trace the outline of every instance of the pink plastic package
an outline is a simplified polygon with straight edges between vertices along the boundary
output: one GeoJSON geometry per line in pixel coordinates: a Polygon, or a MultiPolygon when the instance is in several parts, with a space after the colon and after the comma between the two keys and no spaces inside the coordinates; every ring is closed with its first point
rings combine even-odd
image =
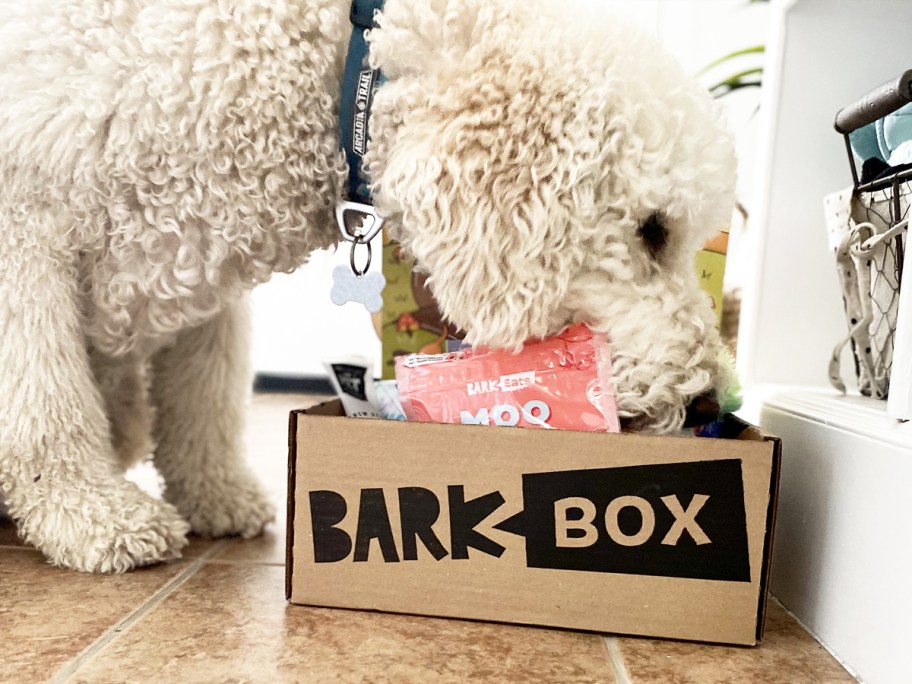
{"type": "Polygon", "coordinates": [[[442,355],[410,355],[397,358],[396,373],[403,409],[409,421],[512,426],[602,432],[620,432],[615,391],[611,382],[610,348],[605,335],[592,332],[587,326],[578,323],[553,338],[527,343],[520,353],[482,348],[468,349],[442,355]]]}

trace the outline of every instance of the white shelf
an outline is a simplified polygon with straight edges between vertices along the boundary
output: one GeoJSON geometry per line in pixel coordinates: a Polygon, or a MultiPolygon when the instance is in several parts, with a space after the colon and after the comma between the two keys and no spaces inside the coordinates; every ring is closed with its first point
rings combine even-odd
{"type": "Polygon", "coordinates": [[[897,447],[901,450],[907,450],[912,458],[912,422],[902,422],[887,416],[887,402],[855,394],[841,394],[834,390],[822,388],[794,386],[766,385],[752,389],[745,405],[744,417],[753,422],[759,421],[763,410],[775,409],[817,423],[870,439],[874,442],[897,447]]]}
{"type": "Polygon", "coordinates": [[[783,439],[780,490],[771,579],[771,593],[791,611],[862,681],[880,684],[912,682],[912,661],[906,656],[912,635],[908,614],[912,608],[912,586],[909,574],[912,563],[912,544],[908,543],[908,528],[912,518],[912,425],[887,418],[885,402],[858,396],[842,396],[830,390],[797,387],[767,386],[752,390],[742,415],[783,439]]]}

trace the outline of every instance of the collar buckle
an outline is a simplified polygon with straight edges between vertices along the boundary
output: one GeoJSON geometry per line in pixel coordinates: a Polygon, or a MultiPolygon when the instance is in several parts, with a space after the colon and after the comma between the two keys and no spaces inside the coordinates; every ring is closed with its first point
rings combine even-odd
{"type": "Polygon", "coordinates": [[[336,220],[342,236],[343,240],[357,244],[363,244],[370,243],[377,234],[382,230],[385,220],[372,205],[363,203],[343,200],[337,204],[335,212],[336,220]]]}

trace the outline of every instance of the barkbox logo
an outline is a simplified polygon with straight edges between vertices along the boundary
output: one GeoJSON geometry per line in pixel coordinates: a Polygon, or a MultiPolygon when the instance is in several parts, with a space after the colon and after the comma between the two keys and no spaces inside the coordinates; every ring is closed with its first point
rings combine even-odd
{"type": "Polygon", "coordinates": [[[536,376],[535,371],[530,371],[513,374],[503,375],[499,379],[485,380],[480,380],[467,383],[466,387],[468,396],[479,395],[494,392],[514,392],[535,384],[536,380],[536,376]]]}
{"type": "MultiPolygon", "coordinates": [[[[750,573],[741,461],[732,460],[524,474],[522,510],[498,523],[493,528],[525,539],[526,567],[565,570],[749,582],[750,573]]],[[[424,487],[402,487],[395,490],[361,489],[358,502],[350,502],[336,491],[309,491],[315,563],[364,562],[379,560],[371,555],[371,541],[376,540],[384,563],[417,561],[420,543],[437,562],[470,560],[469,550],[500,558],[507,548],[475,528],[508,504],[499,491],[467,500],[464,485],[447,485],[445,498],[424,487]],[[398,546],[388,506],[397,505],[400,519],[398,546]],[[338,526],[350,515],[356,516],[354,538],[338,526]],[[442,505],[448,506],[449,526],[444,531],[438,523],[442,505]]]]}

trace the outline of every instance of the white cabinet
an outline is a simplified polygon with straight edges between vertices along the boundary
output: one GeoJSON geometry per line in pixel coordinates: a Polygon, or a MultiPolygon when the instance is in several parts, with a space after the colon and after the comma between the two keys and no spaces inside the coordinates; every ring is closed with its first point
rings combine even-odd
{"type": "MultiPolygon", "coordinates": [[[[797,0],[773,3],[774,34],[769,44],[763,110],[762,157],[750,236],[755,268],[744,302],[739,345],[739,366],[749,391],[745,416],[783,437],[783,467],[771,591],[865,682],[912,682],[908,650],[912,637],[908,616],[912,608],[909,580],[912,559],[907,532],[912,512],[908,491],[912,484],[912,427],[886,417],[886,402],[842,396],[828,389],[827,365],[833,345],[847,333],[833,255],[828,251],[822,201],[825,195],[852,184],[843,140],[832,128],[836,112],[877,85],[912,67],[908,33],[912,23],[912,2],[903,0],[797,0]]],[[[843,377],[852,377],[853,370],[846,363],[843,377]]]]}

